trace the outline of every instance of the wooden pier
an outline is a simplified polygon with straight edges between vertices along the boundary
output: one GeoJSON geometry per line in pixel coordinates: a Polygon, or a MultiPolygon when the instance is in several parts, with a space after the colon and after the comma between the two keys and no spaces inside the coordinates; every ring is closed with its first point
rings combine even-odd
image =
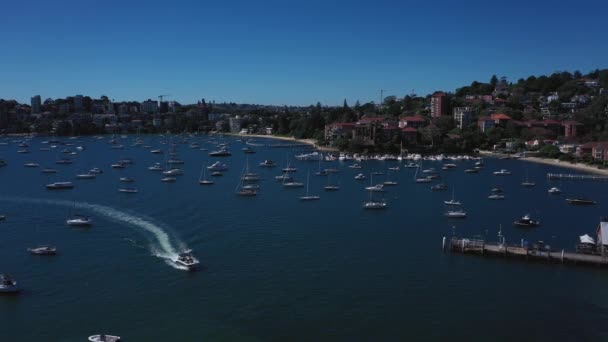
{"type": "Polygon", "coordinates": [[[469,239],[452,237],[447,247],[445,237],[443,243],[443,248],[449,247],[450,251],[453,253],[473,254],[485,256],[498,256],[516,258],[524,260],[539,260],[560,263],[596,265],[608,265],[608,256],[603,256],[595,254],[586,254],[567,252],[563,250],[559,251],[542,250],[514,245],[498,244],[489,244],[481,239],[469,239]]]}
{"type": "Polygon", "coordinates": [[[579,180],[602,181],[608,181],[608,177],[606,176],[587,175],[583,174],[561,174],[547,173],[547,178],[551,180],[579,180]]]}

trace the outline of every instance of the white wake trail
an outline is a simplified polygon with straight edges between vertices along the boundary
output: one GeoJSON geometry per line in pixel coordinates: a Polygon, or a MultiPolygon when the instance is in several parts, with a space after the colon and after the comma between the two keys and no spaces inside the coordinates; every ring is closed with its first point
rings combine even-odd
{"type": "Polygon", "coordinates": [[[151,251],[153,255],[161,258],[166,259],[167,263],[176,268],[182,269],[170,261],[177,259],[178,254],[178,250],[184,250],[188,248],[182,241],[174,241],[180,248],[176,248],[173,244],[170,236],[162,227],[148,220],[113,208],[108,206],[83,202],[78,202],[74,203],[63,200],[37,199],[14,197],[0,197],[0,200],[5,201],[36,204],[45,204],[65,206],[73,206],[99,214],[115,221],[122,222],[142,229],[153,235],[157,243],[151,246],[151,251]]]}

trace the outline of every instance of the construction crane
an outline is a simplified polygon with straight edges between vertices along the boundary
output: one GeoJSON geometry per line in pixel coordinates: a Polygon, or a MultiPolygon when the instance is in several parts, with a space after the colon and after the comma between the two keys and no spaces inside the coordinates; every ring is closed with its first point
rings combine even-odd
{"type": "Polygon", "coordinates": [[[166,94],[157,96],[159,98],[159,102],[162,103],[163,99],[163,97],[167,97],[171,95],[168,94],[166,94]]]}

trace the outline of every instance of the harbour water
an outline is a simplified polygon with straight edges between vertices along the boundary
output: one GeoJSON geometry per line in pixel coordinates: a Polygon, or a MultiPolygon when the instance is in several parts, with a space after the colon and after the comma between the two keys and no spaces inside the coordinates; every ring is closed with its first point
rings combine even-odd
{"type": "MultiPolygon", "coordinates": [[[[127,341],[212,341],[427,340],[511,341],[515,339],[567,341],[608,339],[608,293],[604,291],[608,270],[601,268],[524,262],[497,258],[480,258],[441,252],[441,237],[481,235],[496,241],[500,224],[507,242],[542,240],[556,250],[573,249],[579,235],[593,235],[608,202],[606,183],[546,180],[546,173],[565,173],[564,169],[516,160],[487,159],[479,174],[464,173],[475,161],[456,161],[457,168],[442,172],[440,162],[424,161],[422,168],[435,167],[443,178],[430,184],[414,184],[414,171],[396,161],[362,161],[363,170],[347,168],[352,162],[322,162],[320,167],[341,169],[329,181],[340,186],[339,192],[324,192],[329,178],[314,175],[320,163],[294,160],[295,149],[255,147],[257,154],[243,154],[244,143],[228,136],[220,140],[230,143],[231,157],[214,158],[188,144],[176,144],[184,173],[175,183],[160,183],[161,174],[147,169],[156,162],[165,163],[169,146],[160,141],[180,141],[178,137],[142,136],[143,144],[166,151],[161,155],[150,153],[150,148],[132,145],[134,136],[119,140],[125,149],[112,149],[106,141],[87,137],[63,141],[76,144],[41,151],[43,137],[31,140],[28,154],[17,153],[17,143],[0,146],[0,157],[10,164],[0,168],[0,214],[8,217],[0,225],[0,272],[14,275],[23,291],[18,296],[0,296],[0,336],[6,341],[84,341],[89,334],[104,333],[120,335],[127,341]],[[386,210],[362,210],[371,171],[382,171],[384,176],[374,176],[373,184],[385,181],[387,172],[398,184],[380,195],[389,203],[386,210]],[[319,201],[301,202],[307,187],[286,190],[274,178],[288,161],[298,169],[294,177],[304,183],[310,170],[310,194],[322,196],[319,201]],[[249,168],[262,175],[258,197],[239,197],[233,193],[248,158],[249,168]],[[229,170],[211,186],[198,185],[201,166],[218,160],[229,165],[229,170]],[[175,267],[169,259],[190,248],[204,267],[197,272],[186,272],[175,267]],[[465,219],[451,220],[443,217],[444,201],[452,198],[452,188],[469,216],[465,219]],[[93,217],[92,228],[66,227],[65,217],[74,210],[93,217]],[[60,252],[55,258],[29,255],[25,249],[39,244],[55,244],[60,252]],[[515,228],[511,222],[528,213],[542,221],[540,227],[528,229],[515,228]],[[134,177],[138,194],[118,193],[119,177],[134,177]],[[75,189],[49,192],[43,185],[56,181],[73,181],[75,189]],[[570,206],[564,198],[582,196],[594,199],[597,206],[570,206]],[[505,201],[493,201],[486,199],[492,187],[504,188],[505,201]],[[74,179],[95,166],[105,171],[92,180],[74,179]],[[127,157],[135,162],[124,169],[111,169],[110,165],[127,157]],[[64,155],[59,151],[82,145],[87,149],[75,155],[64,155]],[[447,183],[448,191],[432,192],[430,186],[439,182],[447,183]],[[257,167],[265,158],[276,161],[276,168],[257,167]],[[67,156],[75,162],[70,165],[57,165],[54,161],[67,156]],[[494,176],[491,172],[504,168],[513,172],[508,176],[494,176]],[[564,190],[559,196],[546,193],[552,185],[564,190]],[[41,174],[42,166],[58,169],[56,174],[41,174]],[[526,176],[537,185],[529,188],[520,185],[526,176]],[[39,162],[40,168],[23,168],[26,162],[39,162]],[[356,173],[366,173],[368,180],[354,180],[356,173]],[[401,164],[400,171],[387,170],[401,164]]],[[[188,139],[211,151],[215,148],[205,135],[188,139]]]]}

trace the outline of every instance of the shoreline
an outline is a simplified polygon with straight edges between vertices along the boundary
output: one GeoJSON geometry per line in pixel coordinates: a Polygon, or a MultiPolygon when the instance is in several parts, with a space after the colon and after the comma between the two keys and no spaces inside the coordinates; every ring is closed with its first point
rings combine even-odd
{"type": "Polygon", "coordinates": [[[298,139],[294,137],[278,136],[272,135],[250,134],[228,133],[223,133],[224,135],[228,135],[238,137],[245,137],[267,139],[273,139],[285,141],[295,142],[305,144],[312,146],[320,151],[325,152],[338,152],[340,151],[336,148],[324,146],[318,146],[316,140],[312,139],[298,139]]]}
{"type": "MultiPolygon", "coordinates": [[[[516,158],[519,160],[563,168],[595,174],[604,176],[608,176],[608,169],[599,169],[595,166],[593,166],[581,163],[572,163],[568,161],[562,161],[554,159],[543,158],[537,157],[524,157],[520,158],[516,158]]],[[[481,154],[488,156],[495,157],[506,156],[506,154],[497,153],[488,151],[480,151],[480,155],[481,154]]]]}

